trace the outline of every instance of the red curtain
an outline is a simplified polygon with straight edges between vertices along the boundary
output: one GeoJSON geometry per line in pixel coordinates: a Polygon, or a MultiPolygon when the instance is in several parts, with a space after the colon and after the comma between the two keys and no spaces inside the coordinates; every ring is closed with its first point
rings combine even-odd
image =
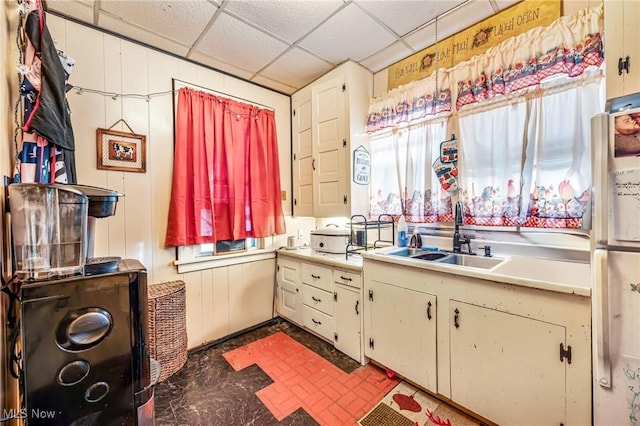
{"type": "Polygon", "coordinates": [[[277,138],[273,111],[187,88],[179,90],[172,192],[166,237],[166,246],[181,246],[257,237],[264,237],[286,233],[280,198],[280,183],[277,138]]]}

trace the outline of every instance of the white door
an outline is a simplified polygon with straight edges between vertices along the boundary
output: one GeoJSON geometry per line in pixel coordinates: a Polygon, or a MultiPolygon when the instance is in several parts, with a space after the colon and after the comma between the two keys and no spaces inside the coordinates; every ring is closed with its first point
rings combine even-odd
{"type": "Polygon", "coordinates": [[[346,176],[348,172],[348,155],[345,104],[346,93],[343,89],[345,79],[341,76],[316,85],[312,90],[312,101],[313,105],[312,118],[313,157],[312,166],[314,173],[314,189],[313,193],[314,205],[314,216],[319,217],[340,216],[347,212],[345,200],[346,194],[346,176]]]}
{"type": "Polygon", "coordinates": [[[598,251],[594,258],[594,276],[596,280],[593,299],[594,311],[594,425],[603,425],[635,426],[640,424],[640,253],[608,251],[598,251]],[[597,313],[605,313],[602,317],[597,313]],[[598,331],[605,334],[598,335],[598,331]]]}
{"type": "Polygon", "coordinates": [[[362,307],[360,291],[339,285],[335,285],[334,321],[335,327],[334,346],[339,350],[361,363],[361,319],[362,307]]]}
{"type": "Polygon", "coordinates": [[[278,301],[277,310],[280,315],[302,326],[303,317],[302,316],[302,292],[301,288],[300,263],[286,259],[278,259],[277,273],[278,295],[278,301]]]}
{"type": "Polygon", "coordinates": [[[293,198],[294,204],[293,208],[294,216],[313,216],[313,186],[312,151],[312,128],[311,119],[312,115],[311,90],[300,95],[292,97],[292,105],[293,111],[292,124],[293,146],[293,198]]]}
{"type": "Polygon", "coordinates": [[[560,361],[560,344],[567,348],[564,327],[454,300],[450,300],[450,314],[451,398],[457,403],[501,425],[555,425],[566,424],[565,381],[566,360],[560,361]]]}

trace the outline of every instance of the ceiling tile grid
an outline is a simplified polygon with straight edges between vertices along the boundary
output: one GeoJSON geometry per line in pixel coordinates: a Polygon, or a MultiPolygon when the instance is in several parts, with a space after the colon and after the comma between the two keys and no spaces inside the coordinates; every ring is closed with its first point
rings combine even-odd
{"type": "Polygon", "coordinates": [[[374,73],[436,42],[435,18],[438,17],[438,39],[443,39],[521,0],[44,0],[47,10],[188,59],[286,94],[291,94],[346,60],[356,61],[374,73]]]}
{"type": "Polygon", "coordinates": [[[301,41],[301,46],[336,64],[352,59],[358,61],[367,57],[379,50],[381,46],[385,47],[397,40],[386,28],[380,25],[355,4],[351,3],[337,13],[301,41]]]}
{"type": "Polygon", "coordinates": [[[214,23],[194,47],[198,52],[237,66],[244,69],[257,72],[286,50],[288,45],[262,32],[227,14],[220,14],[214,23]]]}

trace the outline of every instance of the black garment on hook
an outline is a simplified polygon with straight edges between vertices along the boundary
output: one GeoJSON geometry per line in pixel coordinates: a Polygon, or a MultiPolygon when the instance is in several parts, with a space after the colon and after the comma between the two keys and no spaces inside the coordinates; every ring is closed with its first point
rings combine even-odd
{"type": "Polygon", "coordinates": [[[44,22],[42,24],[42,35],[41,32],[38,11],[33,11],[28,15],[25,26],[26,34],[41,60],[41,85],[38,103],[29,117],[25,117],[25,126],[23,130],[30,133],[35,133],[63,150],[69,178],[69,183],[75,183],[75,145],[73,132],[71,124],[70,112],[66,98],[66,82],[67,76],[60,60],[52,38],[44,22]]]}
{"type": "Polygon", "coordinates": [[[73,133],[71,127],[69,108],[65,97],[66,91],[66,75],[48,28],[43,24],[43,33],[41,42],[40,26],[38,12],[33,10],[28,16],[25,27],[28,38],[34,47],[41,60],[41,89],[39,95],[39,103],[25,123],[29,127],[24,129],[26,132],[35,133],[44,138],[49,142],[65,149],[71,150],[75,149],[73,133]]]}

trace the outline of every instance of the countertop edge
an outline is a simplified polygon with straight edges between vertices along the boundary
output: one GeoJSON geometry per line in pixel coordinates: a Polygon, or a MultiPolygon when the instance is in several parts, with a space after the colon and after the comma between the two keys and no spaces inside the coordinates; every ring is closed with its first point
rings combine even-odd
{"type": "Polygon", "coordinates": [[[442,263],[418,261],[404,258],[373,253],[363,253],[364,260],[371,260],[388,263],[420,269],[430,270],[489,281],[508,284],[537,289],[586,297],[591,297],[591,288],[563,283],[560,283],[501,274],[487,270],[475,268],[459,267],[442,263]]]}
{"type": "Polygon", "coordinates": [[[276,251],[278,257],[283,256],[319,263],[330,266],[357,272],[362,273],[362,258],[358,255],[359,263],[353,260],[350,262],[346,260],[346,254],[339,254],[317,253],[308,248],[300,248],[295,250],[281,249],[276,251]],[[344,260],[340,260],[341,257],[344,260]]]}

